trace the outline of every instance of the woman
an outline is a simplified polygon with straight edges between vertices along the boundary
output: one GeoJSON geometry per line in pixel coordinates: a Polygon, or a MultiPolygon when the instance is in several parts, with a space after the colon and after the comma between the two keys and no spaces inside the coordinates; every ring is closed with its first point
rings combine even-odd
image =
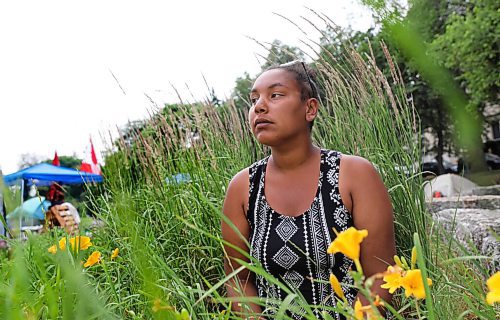
{"type": "MultiPolygon", "coordinates": [[[[249,261],[241,251],[246,251],[261,264],[265,270],[293,290],[298,290],[309,304],[319,306],[335,306],[336,300],[328,281],[331,272],[343,283],[352,283],[348,270],[354,267],[352,261],[341,254],[329,255],[326,251],[328,246],[335,237],[334,229],[339,232],[351,226],[368,230],[368,237],[362,242],[360,259],[365,277],[386,270],[388,264],[393,264],[395,249],[392,206],[386,189],[379,175],[371,163],[360,157],[341,154],[335,151],[321,149],[312,143],[311,132],[319,107],[319,94],[311,73],[302,62],[293,62],[288,64],[272,67],[261,74],[253,85],[250,96],[252,105],[249,111],[249,124],[257,141],[270,147],[272,154],[236,174],[229,184],[223,208],[222,236],[230,245],[225,246],[226,253],[225,268],[227,275],[239,268],[238,259],[249,261]]],[[[283,300],[286,296],[284,290],[259,275],[254,275],[245,269],[227,283],[228,296],[235,298],[244,297],[260,297],[265,301],[264,308],[256,304],[233,303],[233,310],[244,316],[254,313],[266,316],[274,314],[277,307],[272,300],[283,300]]],[[[373,294],[378,294],[386,301],[390,300],[390,294],[381,287],[378,279],[372,287],[373,294]]],[[[357,291],[345,284],[344,293],[351,304],[357,297],[357,291]]],[[[303,314],[295,309],[288,313],[292,318],[301,319],[303,314]]],[[[313,308],[315,314],[319,319],[322,309],[313,308]]],[[[335,318],[341,318],[337,313],[329,312],[335,318]]]]}

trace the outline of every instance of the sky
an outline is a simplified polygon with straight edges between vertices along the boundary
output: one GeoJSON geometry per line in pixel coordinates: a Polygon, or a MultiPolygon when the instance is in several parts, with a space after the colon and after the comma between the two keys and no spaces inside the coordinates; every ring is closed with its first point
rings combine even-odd
{"type": "Polygon", "coordinates": [[[266,55],[265,51],[254,39],[261,43],[269,43],[276,39],[309,51],[301,41],[309,39],[317,41],[321,35],[301,17],[311,20],[320,28],[325,25],[307,7],[327,16],[338,25],[364,31],[373,25],[370,12],[355,0],[293,0],[213,1],[160,1],[90,0],[84,1],[0,1],[0,168],[5,175],[16,171],[22,154],[31,154],[42,160],[53,158],[55,150],[60,155],[74,155],[83,159],[91,137],[100,163],[110,139],[117,136],[118,128],[130,121],[147,118],[156,108],[149,97],[158,105],[178,102],[174,89],[178,90],[182,98],[188,101],[201,100],[209,94],[203,77],[221,100],[229,96],[237,78],[246,72],[256,76],[263,61],[258,55],[266,55]],[[275,13],[285,16],[301,26],[306,33],[302,33],[298,28],[275,13]]]}

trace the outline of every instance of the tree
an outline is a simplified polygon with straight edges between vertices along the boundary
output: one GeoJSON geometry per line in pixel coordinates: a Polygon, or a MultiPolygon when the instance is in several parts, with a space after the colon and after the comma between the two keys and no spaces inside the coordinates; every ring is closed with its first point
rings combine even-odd
{"type": "Polygon", "coordinates": [[[439,164],[440,171],[444,173],[443,160],[443,153],[448,152],[454,153],[454,148],[449,117],[441,100],[419,73],[411,61],[401,54],[396,46],[390,41],[391,37],[387,30],[382,26],[381,30],[370,29],[364,32],[358,31],[349,31],[331,28],[326,29],[321,40],[322,48],[320,55],[321,59],[335,65],[339,65],[345,68],[351,67],[345,63],[346,50],[354,49],[363,55],[372,57],[387,78],[391,78],[390,66],[383,48],[382,43],[387,47],[393,61],[401,72],[407,92],[412,99],[420,117],[422,134],[431,131],[437,137],[433,143],[423,140],[428,150],[436,153],[436,159],[439,164]]]}
{"type": "MultiPolygon", "coordinates": [[[[59,156],[60,166],[62,167],[66,167],[70,168],[79,169],[81,165],[82,161],[83,160],[79,158],[74,154],[70,156],[59,156]]],[[[48,159],[41,162],[45,163],[52,164],[52,159],[48,159]]]]}
{"type": "Polygon", "coordinates": [[[240,109],[248,109],[251,104],[249,100],[250,93],[252,85],[255,79],[251,78],[248,72],[244,72],[243,76],[236,78],[236,83],[231,96],[235,106],[240,109]]]}
{"type": "MultiPolygon", "coordinates": [[[[298,59],[304,59],[304,54],[299,48],[287,45],[278,40],[274,40],[271,44],[266,57],[263,57],[265,61],[261,67],[261,72],[273,65],[286,63],[298,59]]],[[[242,76],[237,78],[235,82],[235,87],[231,95],[234,104],[237,108],[248,109],[250,105],[249,97],[252,84],[255,80],[255,77],[251,77],[247,71],[242,76]]]]}
{"type": "Polygon", "coordinates": [[[436,55],[440,58],[440,62],[447,68],[453,71],[455,78],[463,87],[469,98],[469,104],[471,108],[484,106],[487,101],[494,104],[499,104],[500,70],[500,55],[498,26],[500,21],[498,13],[500,9],[500,2],[492,0],[470,0],[465,10],[454,12],[447,18],[445,31],[436,36],[431,43],[431,47],[436,55]]]}
{"type": "MultiPolygon", "coordinates": [[[[437,160],[441,165],[443,152],[446,145],[458,153],[465,152],[464,156],[475,163],[472,170],[481,170],[484,166],[481,144],[480,111],[477,107],[484,103],[484,94],[479,98],[474,98],[471,87],[466,85],[465,68],[460,68],[465,64],[475,69],[475,65],[469,63],[471,57],[475,55],[474,50],[468,50],[467,46],[472,43],[476,47],[481,45],[496,48],[496,53],[487,57],[493,57],[493,61],[498,61],[498,42],[494,27],[497,23],[493,22],[497,14],[498,6],[492,1],[409,0],[409,9],[406,15],[398,15],[399,10],[386,10],[390,1],[372,0],[363,0],[364,3],[370,5],[377,15],[382,27],[382,32],[386,32],[392,45],[403,51],[405,64],[415,71],[416,77],[411,80],[410,85],[420,83],[422,79],[431,85],[421,86],[408,91],[413,93],[414,101],[422,120],[423,128],[432,128],[437,138],[437,160]],[[477,14],[480,20],[484,20],[484,25],[470,18],[471,28],[490,35],[481,38],[463,34],[469,32],[462,20],[455,17],[467,17],[469,12],[474,12],[481,2],[481,7],[489,12],[488,16],[477,14]],[[454,26],[460,26],[459,31],[454,33],[455,37],[448,37],[454,26]],[[456,55],[456,51],[467,51],[462,55],[456,55]],[[453,81],[452,74],[462,87],[453,81]],[[458,140],[459,146],[455,146],[453,140],[458,140]],[[459,37],[466,43],[459,44],[459,37]],[[441,37],[449,41],[440,41],[441,37]],[[461,48],[453,48],[453,44],[461,48]]],[[[477,77],[470,77],[471,81],[489,89],[481,91],[493,91],[493,96],[497,95],[498,83],[491,85],[492,81],[488,81],[483,73],[477,77]]],[[[498,73],[498,67],[488,74],[492,80],[498,73]]],[[[487,58],[483,56],[476,61],[480,61],[487,58]]]]}
{"type": "Polygon", "coordinates": [[[278,40],[274,40],[271,44],[268,54],[265,58],[265,62],[261,67],[261,71],[265,70],[271,66],[277,64],[283,64],[298,59],[303,60],[304,56],[303,52],[297,47],[287,45],[278,40]]]}
{"type": "Polygon", "coordinates": [[[20,171],[21,170],[32,166],[41,162],[42,162],[42,157],[39,155],[31,153],[24,153],[20,155],[20,159],[18,163],[18,167],[20,171]]]}

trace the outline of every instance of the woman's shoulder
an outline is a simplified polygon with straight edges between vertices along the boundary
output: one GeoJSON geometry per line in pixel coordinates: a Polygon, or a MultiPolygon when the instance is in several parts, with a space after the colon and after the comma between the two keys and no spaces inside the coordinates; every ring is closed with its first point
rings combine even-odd
{"type": "Polygon", "coordinates": [[[335,150],[325,149],[321,149],[325,156],[326,162],[333,166],[338,167],[344,173],[348,173],[351,177],[354,175],[364,174],[367,172],[377,171],[374,165],[370,161],[363,157],[355,155],[345,153],[335,150]]]}
{"type": "Polygon", "coordinates": [[[352,186],[360,185],[369,183],[375,179],[379,179],[379,174],[377,169],[375,165],[367,159],[363,157],[349,154],[342,154],[342,160],[340,163],[340,172],[342,176],[347,177],[348,184],[352,186]]]}
{"type": "Polygon", "coordinates": [[[324,154],[327,159],[330,158],[337,158],[342,160],[342,162],[349,164],[347,165],[360,166],[366,166],[371,164],[371,162],[365,158],[358,156],[345,153],[336,150],[321,148],[321,152],[324,154]]]}
{"type": "Polygon", "coordinates": [[[228,189],[235,188],[241,188],[244,184],[248,184],[249,176],[249,174],[251,166],[250,166],[241,170],[233,176],[229,183],[228,188],[228,189]]]}

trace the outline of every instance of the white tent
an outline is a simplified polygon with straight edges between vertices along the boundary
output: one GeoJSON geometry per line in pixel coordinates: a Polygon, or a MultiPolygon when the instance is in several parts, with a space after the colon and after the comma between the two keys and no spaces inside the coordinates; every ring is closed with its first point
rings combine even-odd
{"type": "Polygon", "coordinates": [[[446,197],[462,195],[470,195],[473,189],[479,187],[474,183],[467,179],[455,174],[443,174],[425,183],[424,188],[425,197],[427,201],[431,200],[435,192],[439,192],[442,197],[446,197]]]}

